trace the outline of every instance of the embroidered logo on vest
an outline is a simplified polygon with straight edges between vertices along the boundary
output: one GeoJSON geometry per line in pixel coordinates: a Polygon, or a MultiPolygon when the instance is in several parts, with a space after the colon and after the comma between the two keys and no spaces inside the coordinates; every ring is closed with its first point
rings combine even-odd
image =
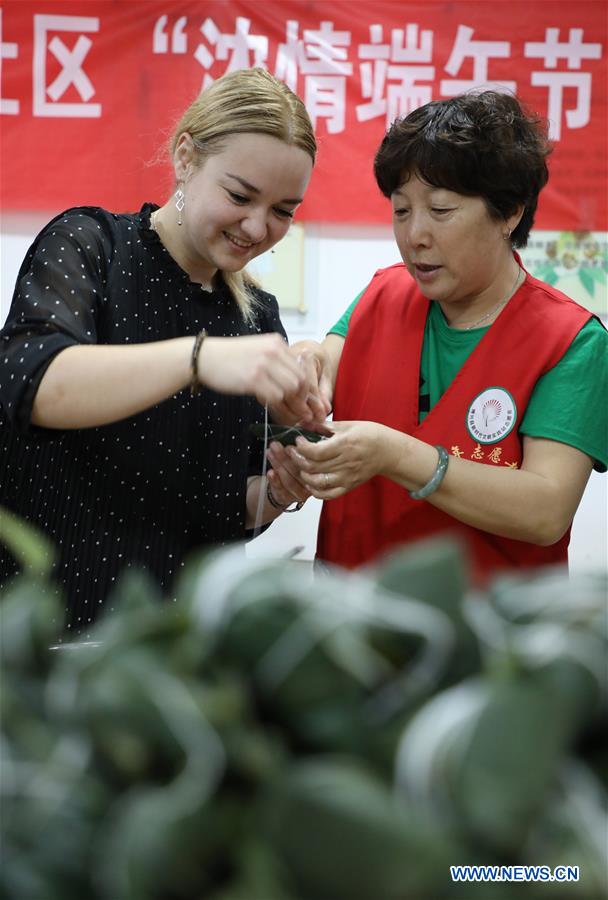
{"type": "Polygon", "coordinates": [[[517,416],[515,401],[508,391],[499,387],[492,387],[486,389],[477,396],[470,405],[467,415],[467,423],[468,431],[475,441],[484,444],[494,443],[502,439],[511,432],[516,422],[517,416]]]}

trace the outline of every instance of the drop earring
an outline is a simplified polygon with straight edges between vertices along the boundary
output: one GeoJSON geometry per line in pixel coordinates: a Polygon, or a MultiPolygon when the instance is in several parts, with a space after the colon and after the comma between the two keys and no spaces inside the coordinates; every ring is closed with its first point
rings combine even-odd
{"type": "Polygon", "coordinates": [[[178,218],[177,222],[178,226],[182,226],[182,211],[185,205],[185,195],[183,191],[179,185],[174,195],[175,202],[175,206],[178,212],[178,218]]]}

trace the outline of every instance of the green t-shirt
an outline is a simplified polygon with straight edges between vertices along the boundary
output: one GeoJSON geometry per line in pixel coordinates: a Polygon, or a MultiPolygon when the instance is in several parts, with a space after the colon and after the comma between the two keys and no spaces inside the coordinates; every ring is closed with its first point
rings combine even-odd
{"type": "MultiPolygon", "coordinates": [[[[558,441],[577,448],[592,458],[598,471],[605,472],[608,465],[608,364],[608,334],[599,321],[592,318],[581,330],[557,365],[538,380],[519,428],[521,434],[558,441]]],[[[431,303],[425,329],[421,360],[420,385],[420,422],[438,401],[490,326],[464,331],[450,328],[438,303],[431,303]]],[[[346,338],[351,314],[363,292],[360,293],[330,332],[346,338]]]]}

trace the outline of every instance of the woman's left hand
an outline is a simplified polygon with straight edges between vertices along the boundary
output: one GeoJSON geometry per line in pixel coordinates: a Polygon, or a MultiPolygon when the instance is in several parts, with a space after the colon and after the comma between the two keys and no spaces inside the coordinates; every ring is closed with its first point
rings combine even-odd
{"type": "Polygon", "coordinates": [[[287,448],[287,452],[298,471],[297,477],[313,496],[323,500],[336,498],[383,472],[388,463],[391,449],[390,429],[375,422],[361,421],[327,423],[327,427],[335,433],[331,438],[315,443],[309,442],[299,436],[294,447],[287,448]]]}
{"type": "Polygon", "coordinates": [[[267,476],[273,498],[280,506],[287,506],[295,502],[304,502],[312,495],[303,483],[299,475],[298,467],[284,448],[279,442],[275,441],[268,446],[267,457],[273,468],[268,470],[267,476]]]}

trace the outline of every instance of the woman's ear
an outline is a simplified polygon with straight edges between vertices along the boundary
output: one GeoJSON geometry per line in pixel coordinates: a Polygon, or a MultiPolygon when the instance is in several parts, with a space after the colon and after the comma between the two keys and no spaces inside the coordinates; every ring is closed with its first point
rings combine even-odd
{"type": "Polygon", "coordinates": [[[179,136],[173,156],[175,178],[177,183],[186,181],[191,171],[195,154],[195,147],[191,136],[188,132],[184,132],[179,136]]]}
{"type": "Polygon", "coordinates": [[[509,230],[509,234],[512,234],[519,224],[523,215],[525,208],[524,204],[519,204],[515,211],[512,215],[507,218],[506,223],[509,230]]]}

